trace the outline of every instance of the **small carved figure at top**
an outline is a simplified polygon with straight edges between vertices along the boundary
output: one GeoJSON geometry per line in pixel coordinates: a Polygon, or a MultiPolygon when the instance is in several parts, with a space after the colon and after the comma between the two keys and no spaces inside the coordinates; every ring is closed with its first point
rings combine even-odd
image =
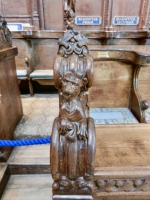
{"type": "Polygon", "coordinates": [[[75,20],[75,4],[76,0],[64,0],[64,17],[66,24],[67,29],[73,29],[74,24],[75,20]]]}
{"type": "Polygon", "coordinates": [[[0,47],[8,46],[12,45],[11,34],[11,33],[7,26],[7,23],[4,19],[3,21],[1,14],[0,17],[0,47]]]}

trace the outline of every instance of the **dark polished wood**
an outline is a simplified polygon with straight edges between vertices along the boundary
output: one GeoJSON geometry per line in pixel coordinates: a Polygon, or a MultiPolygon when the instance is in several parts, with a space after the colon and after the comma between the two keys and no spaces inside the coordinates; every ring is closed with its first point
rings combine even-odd
{"type": "MultiPolygon", "coordinates": [[[[113,30],[117,31],[130,30],[130,31],[137,30],[149,30],[150,25],[149,24],[150,11],[149,6],[149,0],[121,0],[123,1],[117,0],[103,0],[105,1],[95,0],[94,3],[90,0],[77,0],[73,10],[76,10],[76,16],[97,16],[101,17],[101,24],[96,26],[82,25],[84,26],[75,25],[75,30],[96,30],[100,31],[105,30],[113,30]],[[116,16],[132,16],[139,17],[139,21],[137,25],[113,25],[113,18],[116,16]]],[[[14,0],[10,2],[9,0],[3,1],[5,12],[5,16],[7,21],[17,23],[15,22],[29,23],[34,26],[33,30],[55,30],[53,31],[61,30],[65,30],[64,21],[63,23],[64,8],[65,0],[60,1],[46,0],[14,0]]]]}
{"type": "MultiPolygon", "coordinates": [[[[13,133],[16,127],[16,126],[23,114],[22,111],[22,107],[20,93],[17,80],[15,63],[14,58],[17,54],[17,48],[9,48],[2,51],[0,51],[0,80],[1,96],[0,111],[1,115],[0,117],[1,125],[0,130],[1,128],[1,134],[0,138],[3,139],[13,139],[13,133]]],[[[7,160],[9,156],[12,149],[12,148],[1,147],[1,151],[6,153],[6,155],[4,158],[0,158],[1,161],[7,160]]]]}
{"type": "MultiPolygon", "coordinates": [[[[18,52],[16,47],[11,47],[12,42],[11,39],[11,35],[9,30],[6,25],[5,21],[1,19],[1,15],[0,17],[0,139],[13,139],[13,133],[16,127],[16,126],[23,114],[22,111],[22,107],[20,94],[17,80],[16,71],[15,59],[14,58],[17,54],[18,52]]],[[[2,147],[1,146],[0,150],[2,153],[0,160],[1,162],[7,160],[11,152],[12,148],[2,147]]]]}
{"type": "MultiPolygon", "coordinates": [[[[54,62],[54,77],[55,87],[58,88],[59,96],[59,110],[60,108],[59,116],[54,120],[51,139],[52,138],[50,155],[51,169],[52,176],[54,180],[53,187],[53,194],[62,195],[62,200],[64,195],[71,195],[75,194],[79,195],[78,199],[82,199],[80,195],[92,194],[95,156],[95,128],[93,119],[89,117],[89,111],[87,99],[87,88],[91,87],[93,79],[93,59],[89,53],[87,45],[87,39],[78,32],[68,30],[63,37],[59,39],[59,49],[54,62]]],[[[71,28],[67,23],[67,28],[71,28]]]]}
{"type": "Polygon", "coordinates": [[[1,163],[0,166],[0,197],[1,199],[4,190],[6,186],[11,174],[10,175],[10,171],[8,165],[5,163],[1,163]]]}

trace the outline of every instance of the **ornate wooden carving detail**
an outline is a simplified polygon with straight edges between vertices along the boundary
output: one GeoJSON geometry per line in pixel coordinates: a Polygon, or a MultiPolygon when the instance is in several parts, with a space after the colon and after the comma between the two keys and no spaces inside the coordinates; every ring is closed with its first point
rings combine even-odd
{"type": "Polygon", "coordinates": [[[147,30],[146,29],[147,27],[146,26],[147,16],[148,14],[149,0],[143,0],[142,3],[142,7],[140,16],[139,29],[147,30]]]}
{"type": "Polygon", "coordinates": [[[146,28],[149,29],[150,25],[150,0],[148,0],[147,9],[147,11],[145,23],[146,28]]]}
{"type": "Polygon", "coordinates": [[[107,0],[104,0],[104,4],[103,17],[103,29],[105,29],[105,28],[107,24],[106,25],[107,21],[106,19],[109,18],[105,15],[108,15],[107,10],[107,0]]]}
{"type": "Polygon", "coordinates": [[[31,12],[32,20],[32,25],[34,26],[34,30],[39,30],[40,26],[39,28],[39,19],[38,8],[38,4],[37,0],[32,0],[31,2],[32,14],[31,12]]]}
{"type": "Polygon", "coordinates": [[[113,0],[108,0],[107,7],[108,5],[108,10],[107,21],[107,25],[106,28],[105,26],[106,30],[113,31],[112,19],[113,7],[113,0]]]}
{"type": "Polygon", "coordinates": [[[118,180],[99,180],[95,181],[95,186],[94,191],[98,193],[99,192],[136,192],[146,192],[150,191],[150,179],[120,179],[118,180]]]}
{"type": "Polygon", "coordinates": [[[8,46],[12,46],[11,33],[7,27],[7,23],[4,19],[3,21],[1,14],[0,17],[0,48],[7,47],[8,46]]]}
{"type": "Polygon", "coordinates": [[[91,194],[93,189],[94,162],[95,158],[95,127],[93,119],[89,117],[89,109],[87,100],[88,88],[92,85],[93,77],[93,59],[89,53],[87,45],[87,39],[80,34],[80,32],[76,32],[72,30],[68,30],[64,35],[64,37],[59,39],[59,50],[54,62],[54,79],[56,88],[58,88],[59,94],[60,109],[59,116],[54,120],[52,132],[51,153],[51,172],[54,180],[53,187],[53,194],[91,194]]]}
{"type": "Polygon", "coordinates": [[[66,24],[66,28],[69,29],[73,29],[73,28],[75,21],[75,6],[76,0],[64,0],[64,19],[66,24]]]}

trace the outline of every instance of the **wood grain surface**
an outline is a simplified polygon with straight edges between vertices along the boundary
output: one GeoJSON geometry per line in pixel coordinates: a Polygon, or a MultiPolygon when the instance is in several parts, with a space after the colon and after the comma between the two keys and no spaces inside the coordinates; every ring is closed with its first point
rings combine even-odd
{"type": "Polygon", "coordinates": [[[6,188],[1,199],[2,200],[11,200],[9,199],[16,200],[48,200],[52,199],[52,190],[51,188],[52,184],[52,180],[51,175],[45,174],[47,175],[42,175],[38,174],[40,175],[15,175],[11,176],[6,188]]]}
{"type": "Polygon", "coordinates": [[[150,126],[149,124],[127,125],[100,125],[96,127],[96,168],[105,167],[131,167],[150,166],[150,126]]]}
{"type": "Polygon", "coordinates": [[[37,173],[44,174],[48,174],[50,173],[49,156],[50,158],[49,152],[50,146],[48,145],[37,145],[39,146],[33,145],[35,146],[21,147],[15,147],[8,161],[9,169],[10,167],[11,174],[39,174],[37,173]]]}
{"type": "Polygon", "coordinates": [[[58,40],[52,39],[54,40],[48,39],[43,39],[45,40],[38,39],[40,40],[34,40],[32,41],[33,49],[33,58],[32,56],[33,62],[33,69],[35,70],[40,69],[44,70],[45,69],[53,69],[54,58],[57,53],[58,48],[57,41],[58,40]]]}
{"type": "Polygon", "coordinates": [[[29,44],[27,40],[18,39],[14,39],[13,42],[13,46],[16,46],[18,49],[18,54],[15,58],[16,66],[17,69],[22,70],[26,70],[26,67],[25,58],[30,58],[30,51],[29,44]]]}
{"type": "Polygon", "coordinates": [[[8,181],[10,176],[10,171],[9,173],[8,165],[5,163],[0,163],[0,199],[2,195],[8,181]]]}
{"type": "MultiPolygon", "coordinates": [[[[20,93],[18,85],[16,73],[16,69],[14,57],[16,54],[16,48],[12,48],[5,50],[5,54],[6,55],[8,55],[7,59],[0,60],[0,77],[1,97],[1,108],[0,113],[1,113],[0,117],[1,125],[0,130],[1,128],[1,133],[0,138],[3,139],[12,139],[13,137],[13,133],[15,129],[17,124],[22,116],[22,107],[20,93]],[[9,54],[9,53],[11,52],[12,53],[11,58],[9,54]]],[[[12,148],[5,147],[1,147],[1,151],[6,154],[5,157],[1,157],[0,160],[2,161],[6,160],[9,156],[12,149],[12,148]]],[[[0,52],[0,54],[4,53],[4,52],[0,52]]]]}
{"type": "Polygon", "coordinates": [[[133,65],[122,62],[110,61],[95,61],[94,64],[94,75],[93,84],[91,88],[89,90],[89,106],[95,108],[104,108],[123,107],[128,107],[129,105],[130,99],[131,87],[133,71],[133,65]]]}

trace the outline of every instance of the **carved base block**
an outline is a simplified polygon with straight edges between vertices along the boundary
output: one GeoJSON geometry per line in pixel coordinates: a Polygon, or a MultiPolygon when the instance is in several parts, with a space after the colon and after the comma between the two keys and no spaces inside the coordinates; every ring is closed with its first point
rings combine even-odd
{"type": "Polygon", "coordinates": [[[90,195],[54,195],[53,198],[53,200],[93,200],[93,197],[90,195]]]}

